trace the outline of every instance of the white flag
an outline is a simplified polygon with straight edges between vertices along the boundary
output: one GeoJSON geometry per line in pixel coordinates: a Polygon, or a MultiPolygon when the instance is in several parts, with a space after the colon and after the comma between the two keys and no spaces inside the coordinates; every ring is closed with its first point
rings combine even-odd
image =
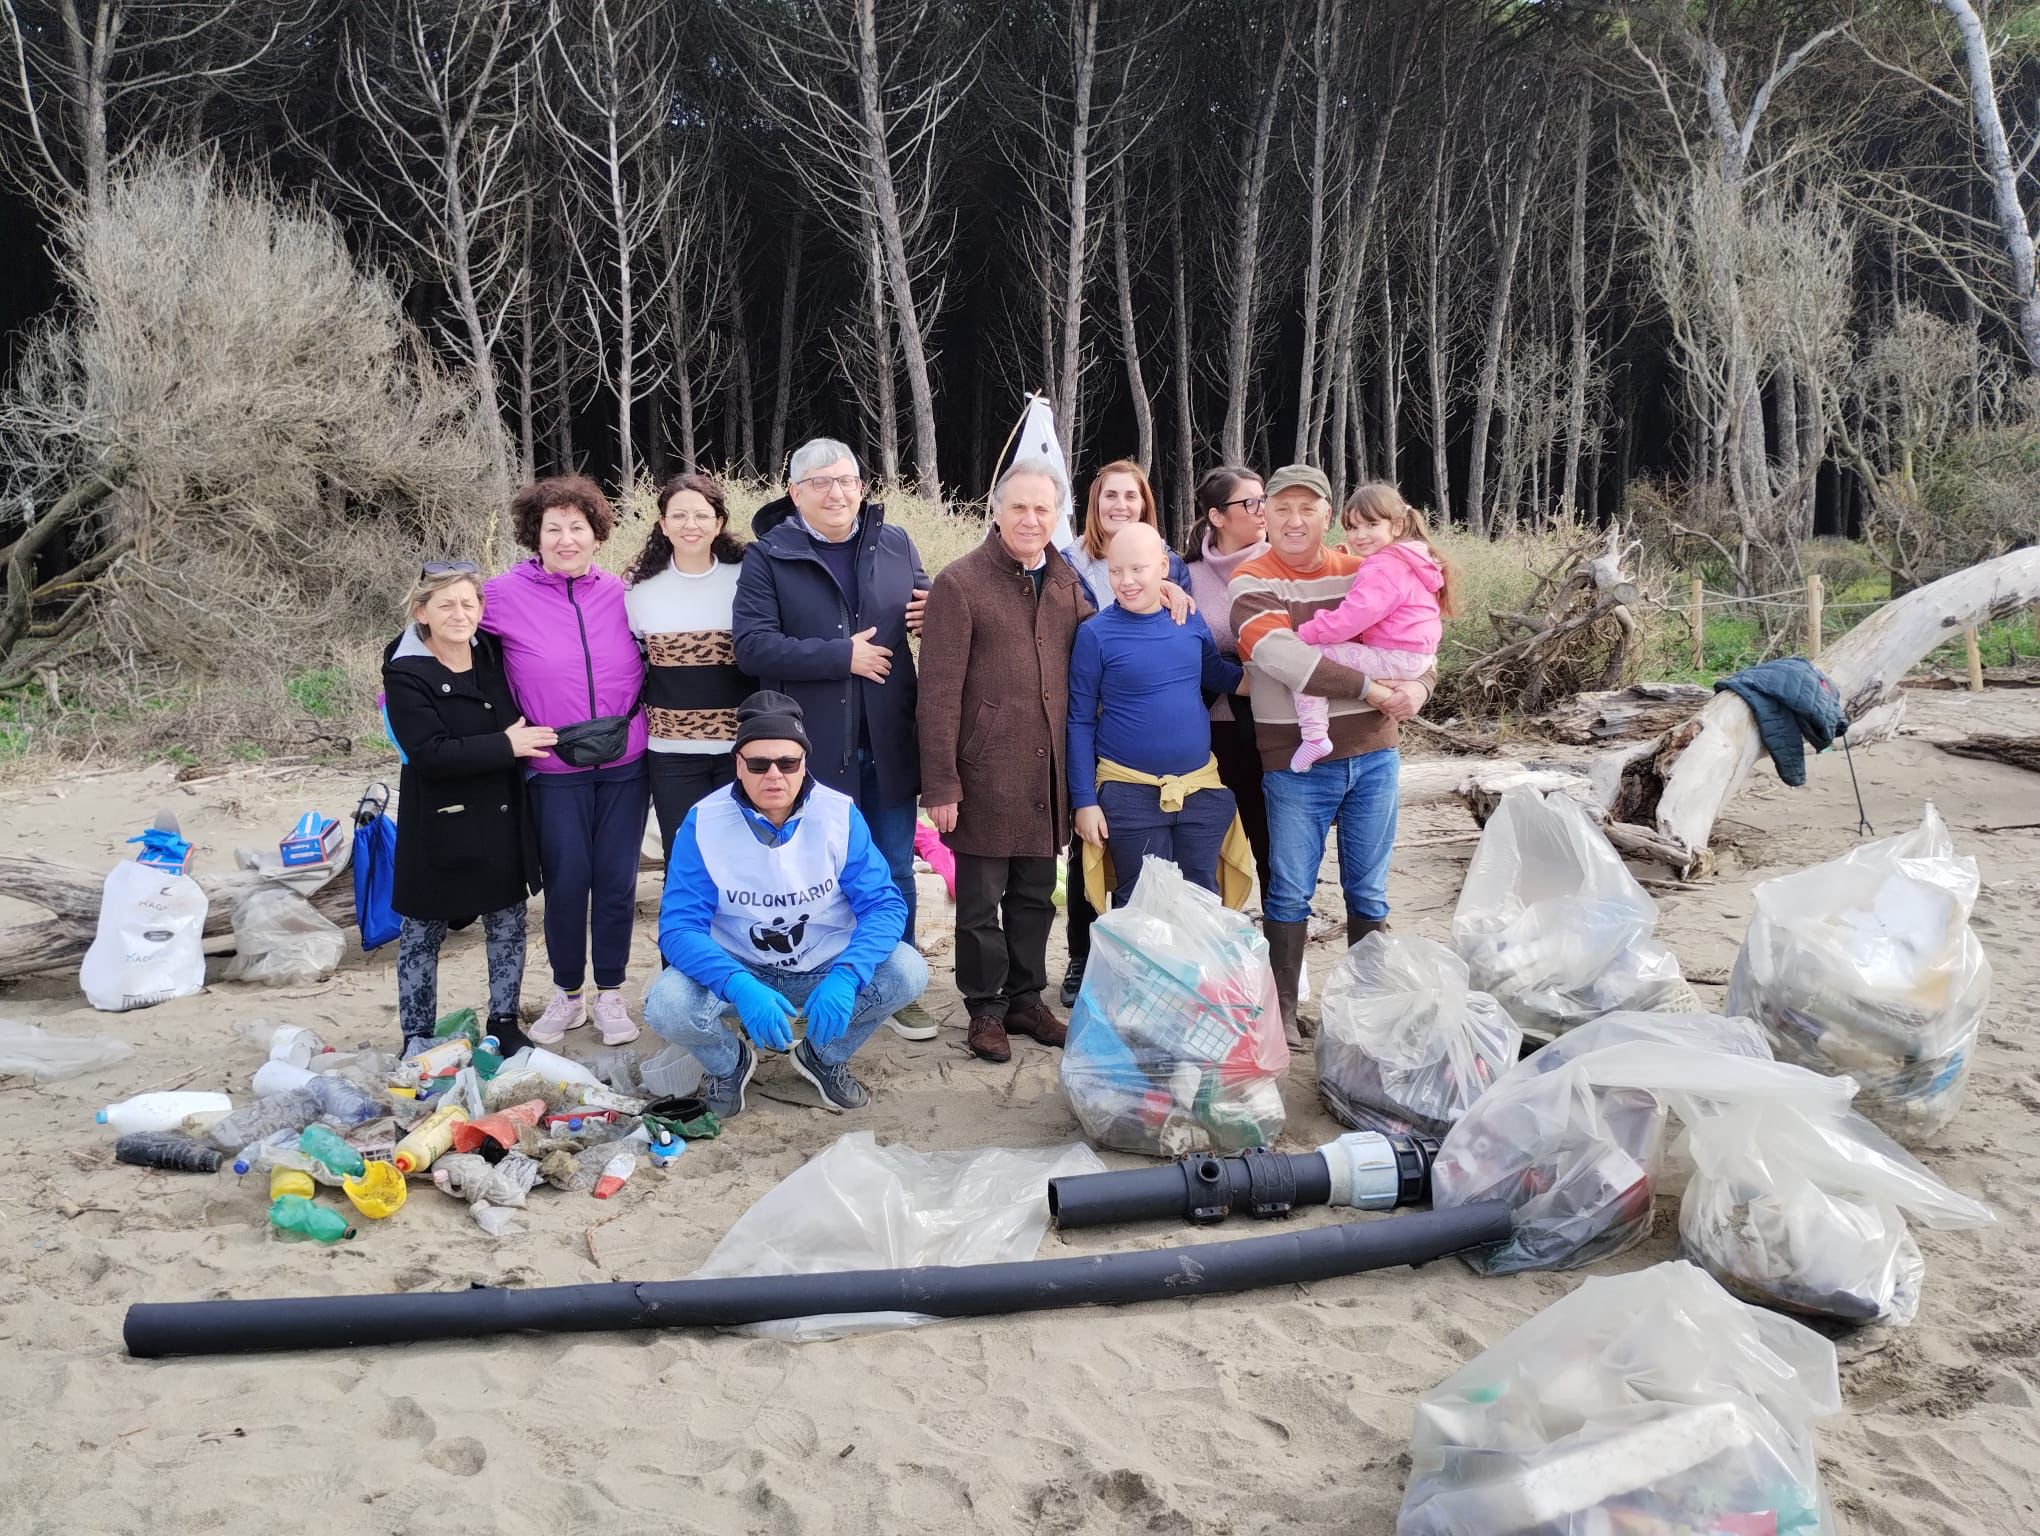
{"type": "Polygon", "coordinates": [[[1040,395],[1030,394],[1023,419],[1015,435],[1012,459],[1030,458],[1044,461],[1056,468],[1064,487],[1052,541],[1057,548],[1067,550],[1074,541],[1070,475],[1061,448],[1052,409],[1047,399],[1040,395]]]}

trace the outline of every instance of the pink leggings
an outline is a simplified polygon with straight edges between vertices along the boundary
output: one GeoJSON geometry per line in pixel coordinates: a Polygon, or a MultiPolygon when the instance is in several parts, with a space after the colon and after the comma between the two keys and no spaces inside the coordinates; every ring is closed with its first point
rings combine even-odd
{"type": "MultiPolygon", "coordinates": [[[[1363,673],[1372,679],[1386,681],[1419,679],[1435,665],[1435,654],[1384,649],[1356,642],[1344,642],[1313,647],[1321,656],[1349,669],[1363,673]]],[[[1302,739],[1307,742],[1323,742],[1329,734],[1329,707],[1326,699],[1299,691],[1293,695],[1302,739]]]]}

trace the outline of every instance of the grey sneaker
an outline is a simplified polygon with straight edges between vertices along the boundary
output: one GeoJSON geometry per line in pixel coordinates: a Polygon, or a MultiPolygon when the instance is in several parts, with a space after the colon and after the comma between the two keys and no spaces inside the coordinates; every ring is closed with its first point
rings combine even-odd
{"type": "Polygon", "coordinates": [[[817,1089],[824,1107],[832,1112],[861,1108],[869,1103],[869,1094],[862,1084],[850,1073],[846,1065],[833,1065],[822,1061],[805,1040],[796,1043],[789,1057],[794,1069],[817,1089]]]}
{"type": "Polygon", "coordinates": [[[757,1064],[756,1052],[747,1039],[739,1035],[736,1040],[739,1054],[735,1070],[728,1076],[703,1075],[698,1092],[718,1119],[726,1121],[743,1110],[746,1088],[755,1072],[757,1064]]]}
{"type": "Polygon", "coordinates": [[[911,1041],[926,1041],[936,1039],[940,1031],[937,1022],[919,1002],[910,1002],[885,1018],[884,1023],[897,1035],[911,1041]]]}

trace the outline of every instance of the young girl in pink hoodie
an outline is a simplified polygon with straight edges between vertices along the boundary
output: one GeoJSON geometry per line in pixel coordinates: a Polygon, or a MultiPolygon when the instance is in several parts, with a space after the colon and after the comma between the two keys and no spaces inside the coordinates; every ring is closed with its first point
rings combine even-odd
{"type": "MultiPolygon", "coordinates": [[[[1345,598],[1336,607],[1318,613],[1298,627],[1297,636],[1336,663],[1383,681],[1418,679],[1434,668],[1444,617],[1453,613],[1450,570],[1430,541],[1421,513],[1407,505],[1393,486],[1376,481],[1356,487],[1342,511],[1345,550],[1363,561],[1345,598]]],[[[1291,771],[1303,772],[1330,753],[1328,710],[1325,699],[1299,692],[1294,695],[1302,741],[1291,760],[1291,771]]]]}

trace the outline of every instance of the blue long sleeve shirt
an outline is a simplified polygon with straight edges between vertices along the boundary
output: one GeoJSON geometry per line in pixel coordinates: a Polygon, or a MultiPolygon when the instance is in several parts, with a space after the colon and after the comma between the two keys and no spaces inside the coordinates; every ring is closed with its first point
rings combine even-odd
{"type": "Polygon", "coordinates": [[[1152,775],[1183,774],[1203,767],[1210,757],[1210,723],[1202,692],[1231,693],[1242,678],[1241,666],[1221,655],[1203,618],[1195,615],[1178,627],[1164,608],[1143,616],[1130,614],[1115,602],[1078,629],[1069,671],[1068,764],[1073,808],[1097,805],[1096,766],[1100,757],[1152,775]]]}

